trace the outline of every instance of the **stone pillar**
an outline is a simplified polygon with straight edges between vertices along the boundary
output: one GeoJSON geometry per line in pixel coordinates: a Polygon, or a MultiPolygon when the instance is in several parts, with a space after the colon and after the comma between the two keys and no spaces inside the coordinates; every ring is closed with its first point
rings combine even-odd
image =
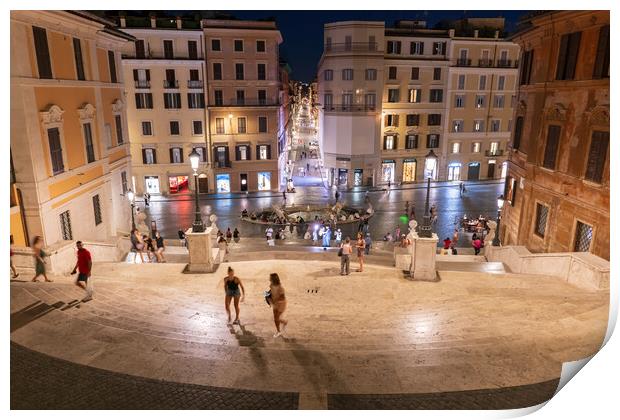
{"type": "Polygon", "coordinates": [[[185,232],[189,253],[189,263],[185,268],[184,273],[210,273],[215,270],[213,256],[211,233],[212,227],[206,227],[205,232],[193,233],[191,227],[185,232]]]}
{"type": "Polygon", "coordinates": [[[434,232],[430,238],[424,238],[416,237],[414,243],[412,257],[412,276],[413,280],[435,281],[436,275],[435,263],[437,250],[438,237],[434,232]]]}

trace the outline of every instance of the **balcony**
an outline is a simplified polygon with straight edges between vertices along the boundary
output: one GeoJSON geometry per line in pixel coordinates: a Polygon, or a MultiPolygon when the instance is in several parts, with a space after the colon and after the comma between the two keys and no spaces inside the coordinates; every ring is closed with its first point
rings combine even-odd
{"type": "Polygon", "coordinates": [[[514,61],[509,59],[503,60],[499,59],[501,60],[497,60],[497,64],[496,67],[501,68],[517,68],[518,66],[518,60],[514,60],[514,61]]]}
{"type": "Polygon", "coordinates": [[[231,168],[231,161],[215,161],[213,165],[217,168],[231,168]]]}
{"type": "Polygon", "coordinates": [[[376,110],[376,105],[358,104],[328,104],[323,106],[324,112],[371,112],[376,110]]]}
{"type": "Polygon", "coordinates": [[[493,67],[493,60],[489,59],[479,59],[478,62],[478,67],[493,67]]]}
{"type": "Polygon", "coordinates": [[[331,53],[354,52],[374,52],[381,53],[383,52],[378,50],[378,44],[375,42],[356,42],[354,43],[345,43],[325,44],[324,49],[325,53],[331,53]]]}
{"type": "Polygon", "coordinates": [[[146,80],[135,80],[135,88],[144,89],[149,89],[151,86],[150,81],[146,80]]]}
{"type": "Polygon", "coordinates": [[[192,89],[199,88],[203,88],[203,81],[201,80],[188,80],[188,88],[194,88],[192,89]]]}
{"type": "Polygon", "coordinates": [[[239,107],[270,106],[277,106],[281,105],[279,100],[255,99],[232,99],[225,101],[220,101],[216,100],[214,104],[209,106],[222,107],[239,107]]]}
{"type": "Polygon", "coordinates": [[[456,60],[456,66],[461,67],[470,67],[471,65],[471,61],[473,60],[466,58],[460,58],[456,60]]]}
{"type": "Polygon", "coordinates": [[[163,87],[166,89],[178,89],[179,87],[179,85],[178,80],[164,80],[163,83],[163,87]]]}
{"type": "Polygon", "coordinates": [[[503,156],[504,152],[503,150],[486,150],[485,152],[485,156],[489,157],[502,156],[503,156]]]}

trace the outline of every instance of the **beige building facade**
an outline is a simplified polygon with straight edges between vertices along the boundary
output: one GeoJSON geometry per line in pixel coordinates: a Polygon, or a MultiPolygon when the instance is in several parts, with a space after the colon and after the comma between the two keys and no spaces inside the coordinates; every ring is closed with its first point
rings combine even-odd
{"type": "Polygon", "coordinates": [[[131,36],[118,30],[113,23],[85,12],[49,11],[11,11],[11,22],[11,238],[14,245],[28,245],[34,236],[42,236],[46,245],[72,240],[106,240],[130,229],[130,207],[125,194],[130,187],[131,170],[124,89],[124,76],[121,70],[121,49],[133,40],[131,36]]]}

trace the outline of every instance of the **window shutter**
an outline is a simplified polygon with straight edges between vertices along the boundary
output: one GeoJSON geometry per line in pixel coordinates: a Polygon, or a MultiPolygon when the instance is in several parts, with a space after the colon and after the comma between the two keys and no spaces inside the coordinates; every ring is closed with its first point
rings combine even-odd
{"type": "Polygon", "coordinates": [[[545,150],[543,162],[543,167],[550,169],[555,170],[557,154],[558,150],[561,127],[554,125],[549,125],[547,135],[547,140],[545,150]]]}
{"type": "Polygon", "coordinates": [[[230,165],[229,148],[228,146],[225,146],[225,162],[226,166],[228,166],[230,165]]]}
{"type": "Polygon", "coordinates": [[[271,159],[271,145],[267,145],[267,159],[271,159]]]}
{"type": "Polygon", "coordinates": [[[157,164],[157,156],[156,149],[153,148],[152,150],[153,156],[153,163],[156,164],[157,164]]]}
{"type": "Polygon", "coordinates": [[[520,116],[516,118],[515,129],[513,140],[513,148],[515,149],[519,149],[522,134],[523,118],[524,117],[520,116]]]}
{"type": "Polygon", "coordinates": [[[420,42],[420,54],[424,54],[424,42],[420,42]]]}
{"type": "Polygon", "coordinates": [[[133,77],[134,81],[138,81],[139,80],[138,71],[139,70],[135,69],[133,71],[133,77]]]}
{"type": "Polygon", "coordinates": [[[398,135],[394,135],[393,138],[393,150],[399,149],[398,148],[398,135]]]}
{"type": "Polygon", "coordinates": [[[241,159],[240,146],[236,146],[235,149],[235,157],[236,161],[240,161],[241,159]]]}
{"type": "Polygon", "coordinates": [[[46,32],[47,31],[43,28],[32,26],[33,31],[34,43],[39,74],[39,78],[44,79],[52,79],[52,71],[46,32]]]}
{"type": "Polygon", "coordinates": [[[592,139],[587,164],[585,179],[600,183],[602,180],[609,142],[609,132],[594,131],[592,135],[592,139]]]}
{"type": "Polygon", "coordinates": [[[399,126],[399,115],[397,114],[395,115],[394,116],[394,126],[397,127],[399,126]]]}
{"type": "Polygon", "coordinates": [[[174,161],[173,148],[169,148],[169,153],[170,163],[175,163],[174,161]]]}
{"type": "Polygon", "coordinates": [[[442,54],[444,55],[446,54],[447,46],[447,42],[442,42],[442,54]]]}
{"type": "Polygon", "coordinates": [[[150,70],[148,69],[145,70],[146,76],[146,80],[149,81],[150,81],[150,70]]]}
{"type": "Polygon", "coordinates": [[[213,147],[212,158],[215,163],[219,163],[219,157],[217,151],[217,147],[213,147]]]}
{"type": "Polygon", "coordinates": [[[568,49],[569,43],[569,35],[567,34],[561,37],[560,46],[558,56],[556,74],[556,80],[563,80],[565,77],[565,69],[568,49]]]}
{"type": "Polygon", "coordinates": [[[110,74],[110,82],[113,83],[117,83],[117,76],[116,67],[115,56],[114,51],[109,50],[108,53],[109,68],[110,74]]]}
{"type": "Polygon", "coordinates": [[[388,117],[387,113],[384,117],[384,126],[387,127],[388,125],[388,117]]]}
{"type": "Polygon", "coordinates": [[[146,149],[143,148],[142,151],[142,156],[143,164],[146,164],[147,163],[146,154],[146,149]]]}
{"type": "Polygon", "coordinates": [[[569,39],[569,44],[568,53],[566,59],[566,67],[565,80],[573,80],[575,76],[575,72],[579,50],[581,36],[581,32],[571,33],[569,39]]]}
{"type": "Polygon", "coordinates": [[[147,108],[152,109],[153,107],[153,100],[152,93],[148,93],[147,96],[147,108]]]}
{"type": "Polygon", "coordinates": [[[183,163],[184,162],[183,149],[184,148],[180,148],[180,163],[183,163]]]}
{"type": "Polygon", "coordinates": [[[593,78],[601,78],[608,77],[609,72],[610,50],[610,25],[602,26],[599,32],[599,36],[596,57],[593,73],[593,78]]]}
{"type": "MultiPolygon", "coordinates": [[[[246,151],[246,158],[247,160],[251,160],[252,159],[251,154],[251,147],[249,146],[247,146],[246,151]]],[[[258,155],[257,156],[258,158],[258,155]]]]}
{"type": "Polygon", "coordinates": [[[383,141],[383,149],[386,150],[387,150],[387,136],[384,136],[383,141]]]}

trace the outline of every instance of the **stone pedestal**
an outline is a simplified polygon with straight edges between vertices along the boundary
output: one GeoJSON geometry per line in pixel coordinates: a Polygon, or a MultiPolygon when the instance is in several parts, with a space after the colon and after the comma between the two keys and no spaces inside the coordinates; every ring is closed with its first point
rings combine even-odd
{"type": "Polygon", "coordinates": [[[492,244],[492,242],[495,237],[496,229],[498,224],[494,221],[490,220],[487,223],[489,230],[485,238],[485,245],[483,250],[486,257],[490,256],[492,244]]]}
{"type": "Polygon", "coordinates": [[[184,271],[186,273],[212,273],[215,269],[212,245],[212,227],[207,227],[204,232],[198,233],[194,233],[191,228],[185,232],[189,253],[189,262],[184,271]]]}
{"type": "Polygon", "coordinates": [[[424,238],[416,237],[414,243],[412,257],[412,278],[415,280],[434,281],[436,278],[436,273],[435,264],[437,248],[438,238],[436,234],[433,234],[431,238],[424,238]]]}

